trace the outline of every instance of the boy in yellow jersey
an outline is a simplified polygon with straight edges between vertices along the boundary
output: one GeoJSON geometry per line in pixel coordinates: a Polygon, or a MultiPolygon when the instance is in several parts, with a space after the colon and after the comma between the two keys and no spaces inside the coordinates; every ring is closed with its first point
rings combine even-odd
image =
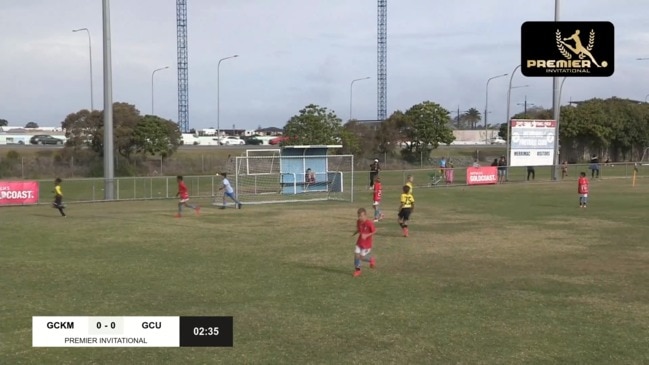
{"type": "Polygon", "coordinates": [[[62,181],[60,178],[56,178],[55,181],[55,191],[54,189],[55,196],[55,200],[53,203],[53,207],[58,209],[61,215],[61,216],[65,217],[66,215],[64,211],[64,206],[62,202],[63,195],[61,185],[62,181]]]}
{"type": "Polygon", "coordinates": [[[410,188],[410,193],[412,196],[414,189],[413,181],[414,179],[413,175],[408,175],[406,180],[406,184],[404,184],[410,188]]]}
{"type": "Polygon", "coordinates": [[[410,187],[407,185],[403,185],[403,192],[400,197],[400,204],[398,216],[398,221],[403,233],[403,237],[408,237],[409,233],[408,226],[408,222],[411,214],[414,210],[414,198],[410,191],[410,187]]]}

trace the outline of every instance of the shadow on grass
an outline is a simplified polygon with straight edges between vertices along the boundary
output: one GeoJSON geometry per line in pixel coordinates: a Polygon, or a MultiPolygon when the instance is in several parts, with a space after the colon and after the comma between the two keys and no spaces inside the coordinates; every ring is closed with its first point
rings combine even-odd
{"type": "Polygon", "coordinates": [[[351,269],[345,270],[331,267],[314,265],[301,263],[288,263],[293,266],[305,269],[316,270],[341,275],[350,276],[353,269],[353,266],[351,269]]]}

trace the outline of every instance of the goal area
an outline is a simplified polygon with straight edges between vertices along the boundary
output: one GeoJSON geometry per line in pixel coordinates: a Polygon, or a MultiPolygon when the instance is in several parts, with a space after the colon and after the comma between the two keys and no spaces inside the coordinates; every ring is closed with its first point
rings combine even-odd
{"type": "Polygon", "coordinates": [[[245,156],[236,157],[234,162],[233,175],[231,181],[238,199],[245,204],[279,203],[335,200],[340,201],[353,202],[353,155],[305,155],[301,156],[283,155],[280,150],[251,150],[247,151],[245,156]]]}

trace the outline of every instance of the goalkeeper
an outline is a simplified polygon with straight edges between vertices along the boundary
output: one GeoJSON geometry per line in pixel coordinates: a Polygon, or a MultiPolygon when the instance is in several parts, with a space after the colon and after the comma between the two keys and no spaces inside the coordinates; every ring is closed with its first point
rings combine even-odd
{"type": "Polygon", "coordinates": [[[223,201],[223,205],[220,209],[225,209],[226,205],[226,200],[228,197],[234,201],[238,209],[242,209],[242,203],[238,200],[237,199],[234,193],[234,190],[231,185],[228,179],[227,178],[227,173],[224,172],[219,174],[223,177],[222,185],[219,191],[224,190],[223,201]]]}

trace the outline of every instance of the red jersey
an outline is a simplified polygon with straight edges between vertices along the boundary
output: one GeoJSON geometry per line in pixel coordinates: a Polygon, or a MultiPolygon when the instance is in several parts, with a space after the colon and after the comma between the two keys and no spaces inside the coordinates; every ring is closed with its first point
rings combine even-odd
{"type": "Polygon", "coordinates": [[[189,197],[189,195],[187,187],[184,182],[185,181],[180,181],[178,184],[178,192],[181,199],[188,199],[189,197]]]}
{"type": "Polygon", "coordinates": [[[373,236],[370,236],[364,239],[362,237],[363,234],[374,233],[376,229],[371,219],[366,219],[365,221],[357,220],[357,229],[359,234],[356,245],[363,249],[371,249],[373,241],[373,236]]]}
{"type": "Polygon", "coordinates": [[[578,180],[578,194],[588,194],[589,190],[589,183],[587,178],[585,177],[580,177],[578,180]]]}
{"type": "Polygon", "coordinates": [[[375,202],[379,202],[381,201],[382,193],[382,187],[380,182],[375,182],[374,185],[373,195],[373,199],[375,202]]]}

